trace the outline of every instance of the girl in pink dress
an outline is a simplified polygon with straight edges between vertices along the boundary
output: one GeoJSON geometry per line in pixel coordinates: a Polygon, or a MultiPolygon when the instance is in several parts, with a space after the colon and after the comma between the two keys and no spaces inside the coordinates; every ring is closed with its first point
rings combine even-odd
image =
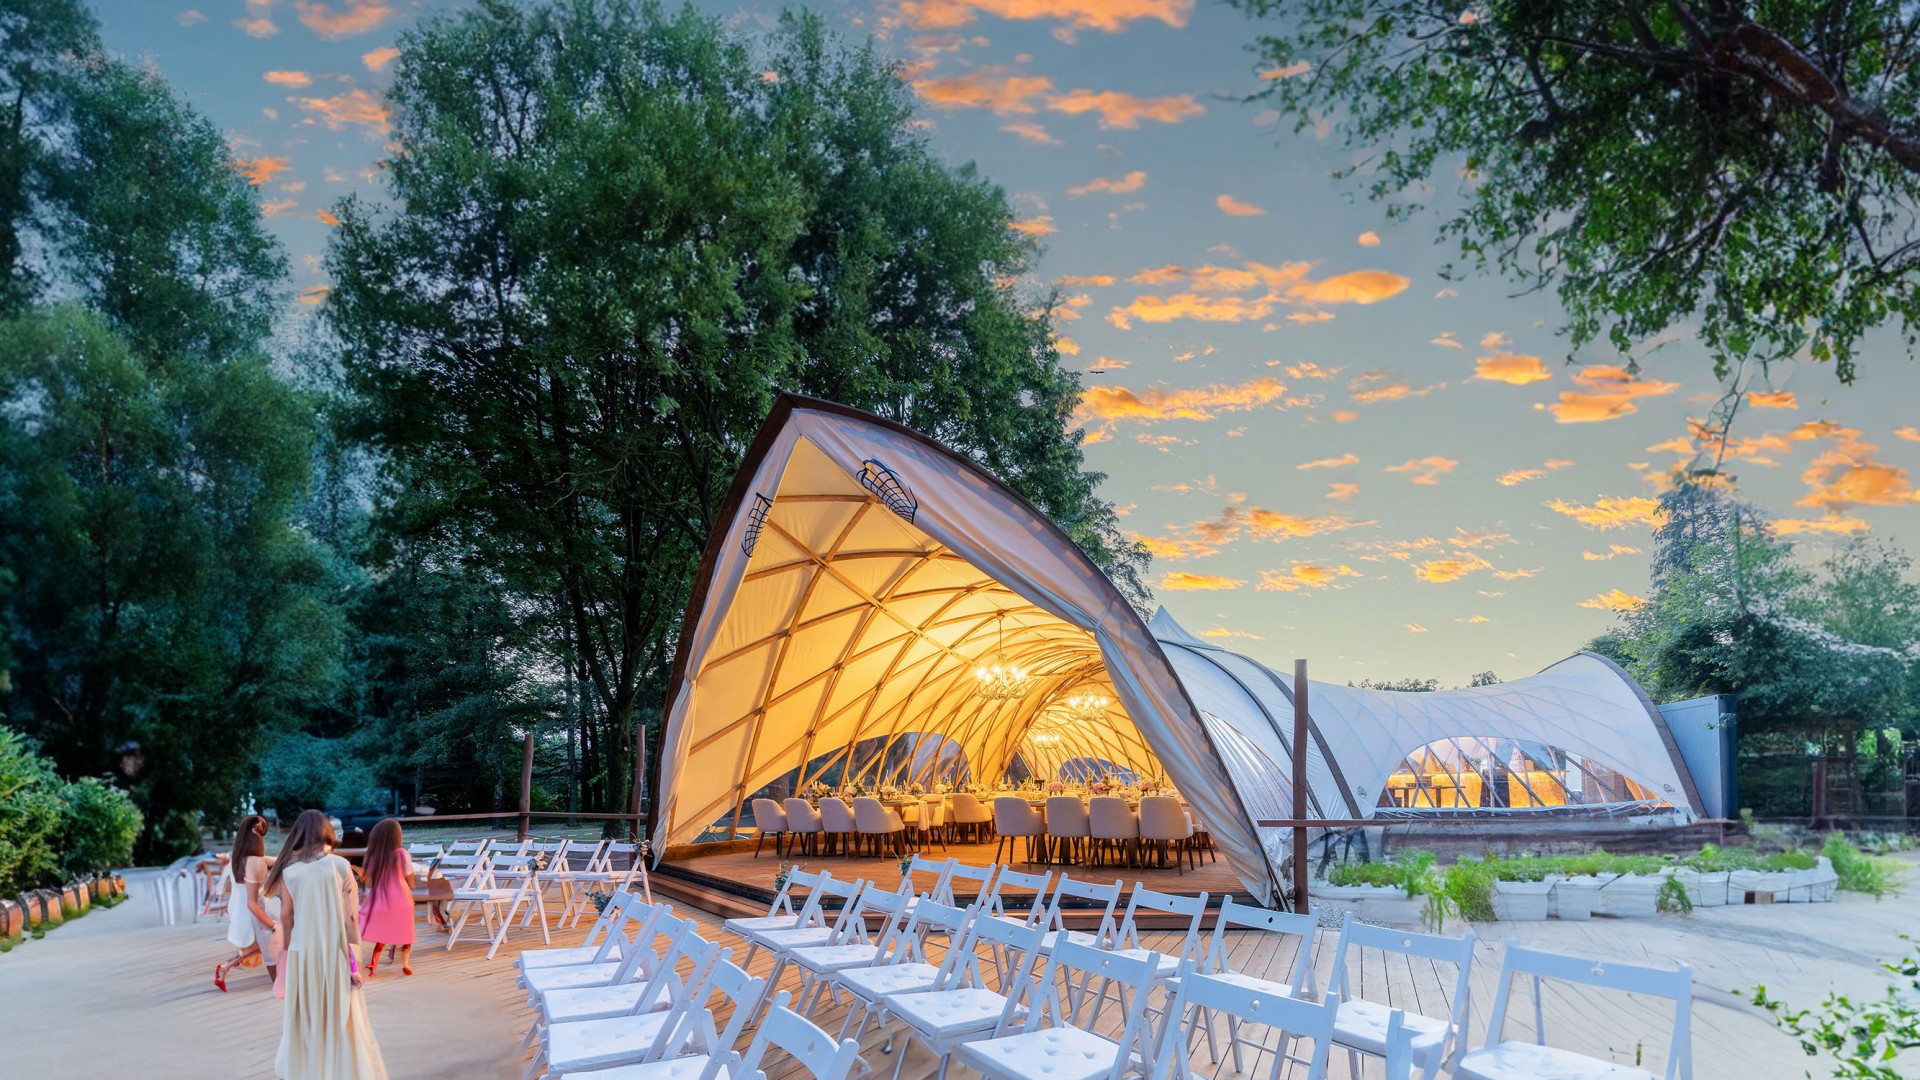
{"type": "Polygon", "coordinates": [[[383,946],[398,945],[403,975],[413,975],[409,957],[416,936],[412,894],[414,871],[410,858],[404,847],[399,821],[383,818],[369,834],[363,865],[366,901],[360,907],[361,938],[370,945],[365,975],[374,976],[383,946]]]}

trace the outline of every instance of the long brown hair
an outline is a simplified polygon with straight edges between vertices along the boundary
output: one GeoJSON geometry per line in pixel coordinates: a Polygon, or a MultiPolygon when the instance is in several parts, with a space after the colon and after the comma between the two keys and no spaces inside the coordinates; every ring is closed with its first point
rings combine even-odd
{"type": "Polygon", "coordinates": [[[250,814],[240,818],[230,856],[229,868],[235,883],[244,883],[248,858],[265,856],[264,831],[265,819],[258,815],[250,814]]]}
{"type": "Polygon", "coordinates": [[[363,863],[366,891],[371,894],[368,901],[369,908],[380,901],[382,885],[389,875],[400,873],[402,866],[400,854],[402,846],[402,831],[400,823],[391,817],[378,822],[371,831],[368,838],[363,863]]]}
{"type": "Polygon", "coordinates": [[[301,811],[289,833],[280,856],[269,871],[262,889],[263,894],[271,895],[275,891],[286,868],[293,863],[310,861],[324,854],[327,846],[337,843],[337,837],[328,816],[316,809],[301,811]]]}

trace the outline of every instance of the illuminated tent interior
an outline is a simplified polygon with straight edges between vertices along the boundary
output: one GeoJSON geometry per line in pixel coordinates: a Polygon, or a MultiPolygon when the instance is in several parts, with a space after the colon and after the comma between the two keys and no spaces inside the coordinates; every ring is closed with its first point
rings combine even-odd
{"type": "Polygon", "coordinates": [[[745,457],[689,606],[668,707],[654,839],[657,848],[728,837],[751,824],[751,799],[789,795],[815,782],[878,784],[1124,773],[1164,779],[1178,789],[1251,893],[1268,898],[1275,874],[1255,835],[1250,815],[1205,726],[1141,618],[1059,529],[984,469],[898,424],[829,403],[783,396],[745,457]],[[980,670],[998,665],[1026,673],[997,693],[984,692],[980,670]]]}
{"type": "MultiPolygon", "coordinates": [[[[830,403],[784,395],[746,454],[694,585],[670,687],[653,836],[656,849],[733,838],[752,825],[752,799],[791,797],[816,782],[830,786],[1136,777],[1171,782],[1253,896],[1270,901],[1290,855],[1288,831],[1252,823],[1291,817],[1292,678],[1189,634],[1162,609],[1148,625],[1054,524],[985,469],[899,424],[830,403]]],[[[1328,819],[1532,811],[1663,812],[1678,819],[1705,815],[1686,763],[1664,719],[1624,670],[1585,652],[1506,684],[1427,693],[1397,693],[1309,683],[1308,815],[1328,819]]]]}

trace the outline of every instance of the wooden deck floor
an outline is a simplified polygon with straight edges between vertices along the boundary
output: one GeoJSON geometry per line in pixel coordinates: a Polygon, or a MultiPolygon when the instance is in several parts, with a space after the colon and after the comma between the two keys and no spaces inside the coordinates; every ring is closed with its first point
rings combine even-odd
{"type": "MultiPolygon", "coordinates": [[[[258,972],[237,974],[225,996],[210,986],[210,966],[228,953],[220,923],[160,927],[151,902],[137,895],[128,905],[92,915],[0,958],[0,1074],[26,1076],[137,1076],[159,1080],[271,1076],[281,1010],[258,972]]],[[[1746,1080],[1828,1074],[1745,1000],[1756,982],[1797,1004],[1811,1005],[1828,991],[1877,994],[1885,985],[1874,965],[1904,951],[1898,935],[1914,926],[1920,902],[1910,895],[1877,902],[1846,894],[1834,904],[1708,909],[1687,917],[1483,925],[1471,982],[1473,1043],[1483,1038],[1503,941],[1622,961],[1694,966],[1694,1075],[1702,1080],[1746,1080]]],[[[438,934],[423,938],[412,979],[382,973],[367,989],[372,1021],[394,1080],[517,1077],[525,1060],[514,1050],[528,1017],[510,976],[515,950],[540,941],[536,933],[516,933],[492,962],[479,944],[442,952],[438,934]]],[[[1544,1007],[1553,1043],[1625,1063],[1641,1060],[1657,1070],[1666,1050],[1670,1019],[1658,1003],[1580,991],[1550,990],[1544,1007]]],[[[1356,970],[1358,992],[1433,1015],[1450,1007],[1451,979],[1432,964],[1388,962],[1370,954],[1356,970]]],[[[1290,946],[1245,933],[1231,939],[1235,967],[1280,979],[1296,959],[1290,946]]],[[[923,1047],[908,1048],[904,1077],[931,1078],[938,1066],[923,1047]]],[[[885,1037],[869,1030],[861,1050],[877,1069],[890,1074],[895,1059],[878,1051],[885,1037]]],[[[1333,935],[1323,934],[1313,958],[1322,983],[1331,967],[1333,935]]],[[[838,1029],[843,1013],[830,1005],[814,1015],[830,1032],[838,1029]]],[[[1532,1009],[1517,1009],[1508,1036],[1530,1031],[1532,1009]]],[[[695,912],[708,934],[720,935],[719,916],[695,912]]],[[[1147,945],[1169,949],[1173,935],[1152,931],[1147,945]]],[[[770,964],[758,957],[754,973],[765,974],[770,964]]],[[[1347,1075],[1337,1060],[1331,1076],[1347,1075]]]]}

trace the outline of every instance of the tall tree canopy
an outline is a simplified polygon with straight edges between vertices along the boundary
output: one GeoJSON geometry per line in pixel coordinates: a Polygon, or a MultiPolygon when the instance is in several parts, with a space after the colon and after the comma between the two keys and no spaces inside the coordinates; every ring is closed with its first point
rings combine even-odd
{"type": "Polygon", "coordinates": [[[1914,218],[1920,190],[1920,7],[1891,0],[1697,3],[1684,0],[1489,0],[1233,0],[1274,28],[1256,44],[1272,79],[1262,96],[1291,112],[1303,129],[1329,119],[1363,155],[1345,174],[1364,176],[1368,192],[1404,216],[1429,201],[1431,186],[1462,171],[1467,198],[1442,226],[1468,270],[1494,269],[1532,287],[1557,287],[1575,348],[1600,338],[1627,354],[1676,325],[1695,326],[1723,375],[1734,362],[1804,356],[1834,363],[1842,381],[1852,381],[1862,336],[1880,323],[1897,324],[1911,349],[1920,317],[1920,231],[1914,218]]]}
{"type": "Polygon", "coordinates": [[[429,20],[402,36],[392,92],[398,149],[388,164],[393,210],[351,200],[339,207],[327,317],[345,344],[345,374],[361,405],[360,430],[384,455],[386,524],[401,540],[453,548],[518,592],[528,612],[557,612],[599,719],[584,741],[591,802],[623,804],[635,723],[660,692],[696,564],[745,445],[782,388],[817,394],[886,414],[975,456],[1043,508],[1139,595],[1145,553],[1122,537],[1068,426],[1079,383],[1058,365],[1044,311],[1013,292],[1031,254],[1002,192],[967,169],[942,165],[912,124],[912,98],[896,67],[869,49],[838,45],[811,16],[788,18],[770,38],[753,43],[705,17],[622,0],[529,4],[485,0],[462,14],[429,20]]]}

